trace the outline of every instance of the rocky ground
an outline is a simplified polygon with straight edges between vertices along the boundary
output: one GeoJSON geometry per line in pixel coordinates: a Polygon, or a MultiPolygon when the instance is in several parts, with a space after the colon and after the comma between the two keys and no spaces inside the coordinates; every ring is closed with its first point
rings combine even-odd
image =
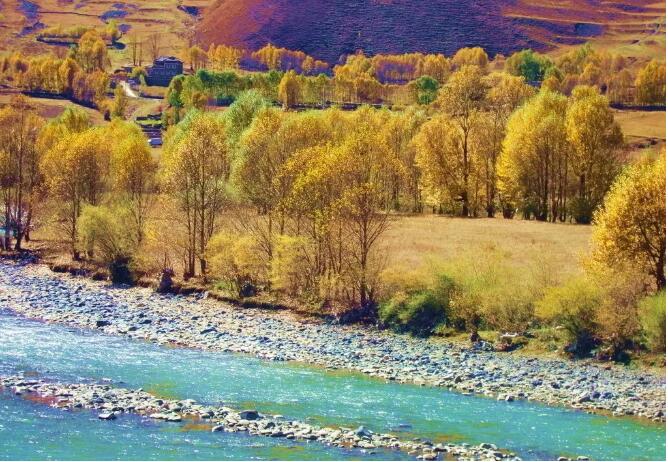
{"type": "Polygon", "coordinates": [[[441,453],[448,458],[458,458],[464,460],[497,460],[516,459],[513,454],[501,452],[492,444],[482,444],[478,446],[447,444],[433,444],[428,441],[401,441],[392,435],[375,433],[363,427],[357,429],[320,427],[297,421],[288,421],[279,416],[263,415],[254,410],[237,411],[228,407],[201,405],[190,399],[182,400],[161,399],[140,389],[114,388],[110,385],[96,384],[66,384],[40,381],[19,376],[9,377],[0,377],[0,386],[18,395],[25,395],[28,399],[37,398],[58,408],[71,410],[79,408],[92,409],[98,412],[98,419],[113,420],[122,413],[136,414],[163,421],[174,422],[189,420],[208,423],[212,432],[246,432],[255,435],[303,441],[315,441],[327,445],[371,451],[380,448],[403,451],[422,460],[438,460],[441,453]]]}
{"type": "Polygon", "coordinates": [[[511,354],[484,351],[354,326],[329,325],[301,320],[286,312],[242,309],[211,300],[205,297],[161,295],[145,288],[115,288],[105,283],[54,273],[44,266],[0,261],[0,307],[7,307],[22,315],[47,321],[77,326],[159,343],[250,354],[269,360],[294,360],[331,368],[345,368],[389,380],[445,387],[462,392],[480,394],[508,401],[524,399],[588,410],[603,410],[618,415],[634,415],[665,422],[665,378],[647,372],[631,370],[620,366],[606,366],[584,361],[535,359],[511,354]]]}

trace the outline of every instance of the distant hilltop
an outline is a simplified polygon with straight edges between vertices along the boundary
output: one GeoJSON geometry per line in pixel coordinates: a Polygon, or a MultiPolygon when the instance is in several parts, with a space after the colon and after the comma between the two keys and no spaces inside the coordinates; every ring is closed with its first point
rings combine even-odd
{"type": "Polygon", "coordinates": [[[451,54],[464,46],[481,46],[492,56],[497,53],[507,54],[527,47],[544,51],[563,45],[577,44],[604,35],[617,46],[637,46],[640,41],[655,33],[665,48],[665,2],[652,3],[647,0],[572,0],[556,2],[549,0],[255,0],[215,0],[202,11],[197,27],[197,38],[200,43],[223,43],[255,50],[269,42],[287,48],[301,50],[317,58],[336,63],[342,56],[360,50],[368,54],[387,53],[401,53],[415,51],[451,54]]]}

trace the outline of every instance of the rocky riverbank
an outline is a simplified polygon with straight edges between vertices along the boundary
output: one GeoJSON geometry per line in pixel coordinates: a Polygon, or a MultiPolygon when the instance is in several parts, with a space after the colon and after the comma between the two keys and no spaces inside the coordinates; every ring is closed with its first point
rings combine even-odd
{"type": "Polygon", "coordinates": [[[449,343],[418,339],[369,328],[331,325],[304,321],[286,312],[241,309],[210,300],[205,297],[161,295],[145,288],[115,288],[105,283],[54,273],[44,266],[0,261],[0,305],[25,316],[159,343],[250,354],[265,359],[299,361],[335,369],[350,369],[387,380],[445,387],[462,392],[479,394],[507,401],[523,399],[587,410],[601,410],[617,415],[632,415],[665,422],[665,379],[654,374],[584,361],[534,359],[510,354],[481,351],[449,343]]]}
{"type": "Polygon", "coordinates": [[[193,421],[202,422],[213,432],[245,432],[254,435],[302,441],[314,441],[331,446],[372,451],[379,448],[403,451],[421,460],[436,460],[443,457],[465,460],[519,460],[512,454],[499,451],[493,444],[482,444],[478,446],[447,444],[433,444],[428,441],[402,441],[389,434],[379,434],[363,427],[357,429],[320,427],[297,421],[288,421],[279,416],[264,415],[254,410],[239,411],[223,406],[213,406],[200,404],[190,399],[180,400],[162,399],[140,389],[115,388],[110,385],[88,383],[72,384],[55,383],[15,376],[0,378],[0,386],[14,393],[64,410],[89,409],[97,411],[99,420],[113,420],[125,413],[145,416],[151,419],[169,422],[193,421]]]}

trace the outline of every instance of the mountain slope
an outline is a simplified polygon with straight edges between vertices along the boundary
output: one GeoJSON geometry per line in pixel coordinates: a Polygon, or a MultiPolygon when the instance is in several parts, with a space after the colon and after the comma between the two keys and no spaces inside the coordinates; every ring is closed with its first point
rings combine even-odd
{"type": "Polygon", "coordinates": [[[592,37],[624,31],[640,35],[665,30],[664,3],[648,5],[646,0],[371,0],[215,0],[205,9],[197,27],[197,39],[204,45],[214,42],[256,49],[269,42],[292,49],[300,49],[320,59],[337,62],[341,56],[361,49],[367,54],[417,51],[451,53],[464,46],[480,45],[491,55],[505,53],[528,47],[545,51],[556,46],[580,43],[592,37]]]}

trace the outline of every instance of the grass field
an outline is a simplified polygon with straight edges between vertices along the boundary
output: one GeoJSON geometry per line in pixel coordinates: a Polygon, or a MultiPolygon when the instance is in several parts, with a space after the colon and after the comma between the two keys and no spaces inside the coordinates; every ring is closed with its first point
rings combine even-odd
{"type": "MultiPolygon", "coordinates": [[[[29,101],[36,109],[40,116],[46,119],[49,119],[57,117],[69,106],[75,106],[85,111],[89,116],[94,124],[99,125],[104,123],[103,115],[97,110],[75,104],[68,100],[64,99],[55,99],[28,97],[29,101]]],[[[14,92],[0,92],[0,107],[9,103],[12,97],[17,94],[14,92]]]]}
{"type": "Polygon", "coordinates": [[[643,138],[661,140],[665,142],[666,136],[666,111],[622,111],[616,110],[615,117],[626,137],[643,138]]]}
{"type": "Polygon", "coordinates": [[[417,216],[401,217],[393,221],[389,230],[384,238],[389,266],[403,267],[413,269],[433,260],[437,261],[455,258],[462,254],[474,252],[482,252],[492,249],[502,252],[514,265],[523,266],[543,263],[558,271],[560,279],[579,270],[580,258],[588,252],[590,247],[591,227],[567,224],[558,224],[519,220],[491,219],[484,218],[474,219],[454,218],[435,215],[421,215],[417,216]]]}
{"type": "MultiPolygon", "coordinates": [[[[160,37],[160,55],[178,54],[192,35],[196,18],[177,7],[183,2],[176,0],[144,0],[132,2],[121,2],[114,0],[65,1],[59,0],[32,0],[37,9],[27,10],[22,0],[5,0],[0,3],[0,51],[21,50],[32,55],[64,47],[39,42],[34,38],[41,28],[61,25],[65,28],[76,26],[103,27],[106,21],[114,17],[125,34],[121,41],[126,46],[132,36],[146,37],[151,34],[158,33],[160,37]]],[[[111,50],[112,65],[117,66],[128,63],[131,59],[129,47],[111,50]]],[[[186,5],[201,8],[209,4],[211,0],[189,0],[186,5]]],[[[145,63],[150,60],[150,51],[145,47],[143,54],[145,63]]]]}

